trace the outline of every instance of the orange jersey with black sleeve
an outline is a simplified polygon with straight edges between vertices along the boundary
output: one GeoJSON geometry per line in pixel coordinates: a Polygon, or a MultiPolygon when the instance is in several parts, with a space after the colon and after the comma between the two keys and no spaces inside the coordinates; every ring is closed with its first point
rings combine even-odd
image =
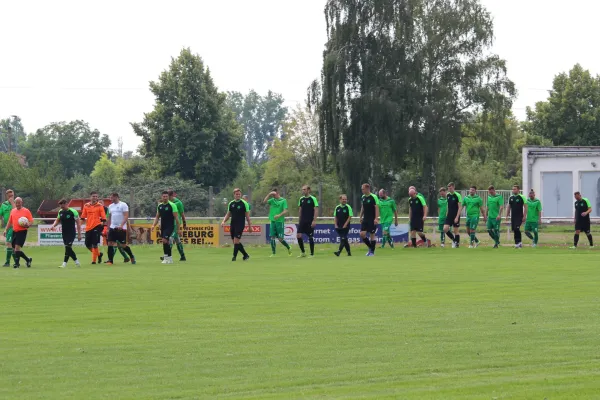
{"type": "Polygon", "coordinates": [[[80,214],[81,219],[85,219],[86,223],[86,233],[96,228],[103,223],[102,221],[106,220],[106,214],[103,205],[99,202],[95,204],[90,203],[86,203],[83,207],[81,215],[80,214]]]}

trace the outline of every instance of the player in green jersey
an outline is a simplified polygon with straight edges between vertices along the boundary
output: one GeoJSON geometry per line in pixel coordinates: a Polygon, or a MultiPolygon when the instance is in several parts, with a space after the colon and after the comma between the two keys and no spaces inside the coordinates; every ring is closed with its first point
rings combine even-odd
{"type": "Polygon", "coordinates": [[[272,252],[271,257],[274,257],[276,253],[276,238],[288,251],[288,256],[292,255],[291,249],[289,245],[285,240],[285,216],[288,212],[288,207],[287,200],[279,195],[277,188],[273,188],[271,192],[266,196],[263,202],[269,205],[270,236],[270,241],[272,252]]]}
{"type": "MultiPolygon", "coordinates": [[[[9,220],[10,214],[13,208],[15,208],[14,195],[13,190],[9,189],[6,192],[6,198],[7,200],[0,204],[0,217],[4,221],[0,227],[3,227],[7,225],[9,220]]],[[[2,267],[10,267],[10,259],[14,254],[12,244],[13,235],[13,231],[12,227],[7,227],[6,242],[6,259],[5,263],[2,267]]],[[[15,263],[17,261],[15,258],[15,263]]]]}
{"type": "MultiPolygon", "coordinates": [[[[182,202],[178,199],[176,194],[174,190],[168,190],[169,200],[176,205],[179,222],[179,225],[183,227],[182,233],[187,227],[185,215],[184,210],[184,206],[182,202]]],[[[186,257],[184,251],[183,245],[181,239],[179,235],[178,230],[173,231],[172,239],[176,244],[178,251],[180,255],[180,261],[186,261],[186,257]]]]}
{"type": "Polygon", "coordinates": [[[499,248],[500,242],[500,228],[502,212],[504,207],[504,200],[502,195],[497,194],[494,186],[489,186],[485,219],[486,221],[486,227],[489,235],[494,241],[494,248],[499,248]]]}
{"type": "Polygon", "coordinates": [[[469,248],[477,248],[480,242],[476,236],[476,232],[479,221],[480,214],[484,216],[483,202],[480,196],[476,195],[477,189],[475,186],[471,186],[468,195],[463,198],[462,204],[466,209],[466,227],[467,233],[470,237],[470,244],[469,248]]]}
{"type": "Polygon", "coordinates": [[[250,200],[248,195],[244,195],[243,194],[242,199],[248,203],[249,212],[251,212],[252,206],[251,208],[250,200]]]}
{"type": "Polygon", "coordinates": [[[394,247],[394,243],[390,233],[390,229],[393,222],[395,226],[398,226],[398,214],[395,200],[389,197],[385,189],[380,189],[379,194],[380,201],[379,205],[380,209],[380,217],[382,229],[382,243],[381,248],[385,247],[386,241],[393,250],[394,247]]]}
{"type": "Polygon", "coordinates": [[[532,188],[529,193],[529,196],[526,202],[527,204],[527,213],[525,225],[525,235],[533,241],[532,247],[537,247],[538,241],[538,230],[539,226],[538,224],[541,219],[542,215],[542,205],[539,199],[535,198],[535,193],[532,188]]]}
{"type": "Polygon", "coordinates": [[[440,234],[440,239],[441,247],[445,247],[445,240],[444,225],[447,214],[447,191],[445,187],[441,187],[439,190],[438,207],[438,230],[440,234]]]}

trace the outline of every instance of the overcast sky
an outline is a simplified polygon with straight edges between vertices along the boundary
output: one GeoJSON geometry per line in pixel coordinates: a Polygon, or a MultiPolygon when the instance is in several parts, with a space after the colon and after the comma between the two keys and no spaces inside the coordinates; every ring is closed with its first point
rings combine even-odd
{"type": "MultiPolygon", "coordinates": [[[[0,119],[19,114],[27,131],[31,132],[51,122],[81,119],[110,136],[114,144],[119,136],[123,137],[125,150],[134,150],[139,144],[128,123],[142,121],[143,113],[151,110],[154,100],[148,89],[148,82],[155,79],[184,46],[203,57],[220,89],[246,92],[252,88],[262,94],[270,89],[283,95],[289,105],[304,101],[307,85],[320,74],[322,51],[325,40],[324,0],[235,0],[107,1],[0,1],[0,119]]],[[[524,108],[546,98],[555,74],[569,69],[577,62],[594,73],[600,72],[600,56],[595,47],[597,40],[597,17],[600,12],[600,3],[596,0],[572,0],[567,3],[543,0],[481,0],[494,16],[496,41],[493,51],[508,61],[509,76],[517,85],[519,96],[514,106],[515,115],[524,118],[524,108]]]]}

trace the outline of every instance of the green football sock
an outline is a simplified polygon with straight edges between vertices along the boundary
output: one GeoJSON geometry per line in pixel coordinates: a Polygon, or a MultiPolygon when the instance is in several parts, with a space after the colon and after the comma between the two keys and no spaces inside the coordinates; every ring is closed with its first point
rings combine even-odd
{"type": "Polygon", "coordinates": [[[10,262],[10,260],[13,254],[13,249],[11,247],[7,247],[6,250],[6,260],[5,264],[9,264],[10,262]]]}
{"type": "Polygon", "coordinates": [[[496,244],[500,244],[500,230],[496,229],[494,231],[496,244]]]}
{"type": "Polygon", "coordinates": [[[394,242],[392,237],[390,233],[389,235],[388,233],[387,238],[389,242],[390,247],[393,248],[394,248],[394,242]]]}
{"type": "Polygon", "coordinates": [[[273,255],[274,254],[276,253],[276,243],[275,239],[271,239],[270,243],[273,255]]]}
{"type": "Polygon", "coordinates": [[[126,253],[125,252],[122,247],[118,247],[117,245],[118,250],[123,257],[125,259],[129,258],[128,257],[126,253]]]}
{"type": "Polygon", "coordinates": [[[445,242],[445,234],[442,230],[442,232],[440,232],[440,241],[443,245],[445,242]]]}
{"type": "Polygon", "coordinates": [[[284,240],[282,239],[280,242],[285,248],[289,250],[290,248],[289,244],[284,240]]]}
{"type": "Polygon", "coordinates": [[[185,255],[183,245],[181,242],[176,243],[177,249],[180,255],[180,257],[185,257],[185,255]]]}
{"type": "Polygon", "coordinates": [[[470,235],[470,239],[471,243],[475,242],[475,233],[471,233],[470,235]]]}
{"type": "Polygon", "coordinates": [[[533,243],[536,244],[538,243],[538,240],[539,236],[537,231],[534,231],[533,234],[534,238],[533,239],[533,243]]]}

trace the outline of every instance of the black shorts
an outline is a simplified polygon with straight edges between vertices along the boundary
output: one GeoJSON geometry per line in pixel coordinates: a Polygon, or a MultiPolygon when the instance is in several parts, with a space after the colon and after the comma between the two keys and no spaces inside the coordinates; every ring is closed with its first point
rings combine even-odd
{"type": "Polygon", "coordinates": [[[522,221],[522,217],[520,218],[512,220],[511,218],[511,229],[513,232],[520,229],[523,222],[522,221]]]}
{"type": "Polygon", "coordinates": [[[85,232],[85,247],[90,248],[99,244],[101,235],[101,231],[96,228],[93,229],[85,232]]]}
{"type": "Polygon", "coordinates": [[[62,233],[62,237],[64,245],[66,246],[70,246],[74,243],[76,235],[75,232],[67,232],[63,231],[62,233]]]}
{"type": "Polygon", "coordinates": [[[348,235],[349,231],[349,227],[345,228],[337,228],[336,231],[341,239],[346,239],[348,235]]]}
{"type": "Polygon", "coordinates": [[[360,231],[363,232],[368,232],[366,233],[374,234],[377,230],[377,226],[374,221],[370,221],[364,220],[361,222],[361,226],[360,231]]]}
{"type": "Polygon", "coordinates": [[[161,238],[166,239],[170,239],[173,235],[174,229],[175,231],[174,226],[170,227],[166,226],[168,227],[161,227],[161,238]]]}
{"type": "Polygon", "coordinates": [[[424,222],[422,218],[422,217],[418,218],[411,218],[410,223],[410,227],[411,231],[422,232],[423,232],[424,226],[424,222]]]}
{"type": "Polygon", "coordinates": [[[297,233],[300,234],[304,234],[310,237],[312,237],[314,233],[314,229],[312,226],[312,221],[308,222],[299,221],[301,222],[298,225],[297,233]]]}
{"type": "Polygon", "coordinates": [[[591,230],[591,226],[590,219],[588,218],[580,218],[582,219],[577,219],[575,225],[575,230],[579,231],[588,232],[591,230]]]}
{"type": "Polygon", "coordinates": [[[22,247],[25,244],[27,235],[27,230],[21,230],[23,231],[19,231],[13,232],[13,236],[11,244],[13,248],[16,246],[22,247]]]}
{"type": "Polygon", "coordinates": [[[453,222],[455,221],[456,215],[448,215],[445,220],[444,225],[446,225],[451,226],[456,228],[460,227],[460,216],[457,223],[453,222]]]}
{"type": "Polygon", "coordinates": [[[241,239],[243,232],[245,226],[232,226],[234,225],[230,226],[230,233],[232,241],[234,238],[241,239]]]}
{"type": "Polygon", "coordinates": [[[117,242],[122,244],[126,244],[127,238],[127,233],[125,229],[110,228],[108,232],[108,239],[107,237],[108,242],[117,242]]]}

